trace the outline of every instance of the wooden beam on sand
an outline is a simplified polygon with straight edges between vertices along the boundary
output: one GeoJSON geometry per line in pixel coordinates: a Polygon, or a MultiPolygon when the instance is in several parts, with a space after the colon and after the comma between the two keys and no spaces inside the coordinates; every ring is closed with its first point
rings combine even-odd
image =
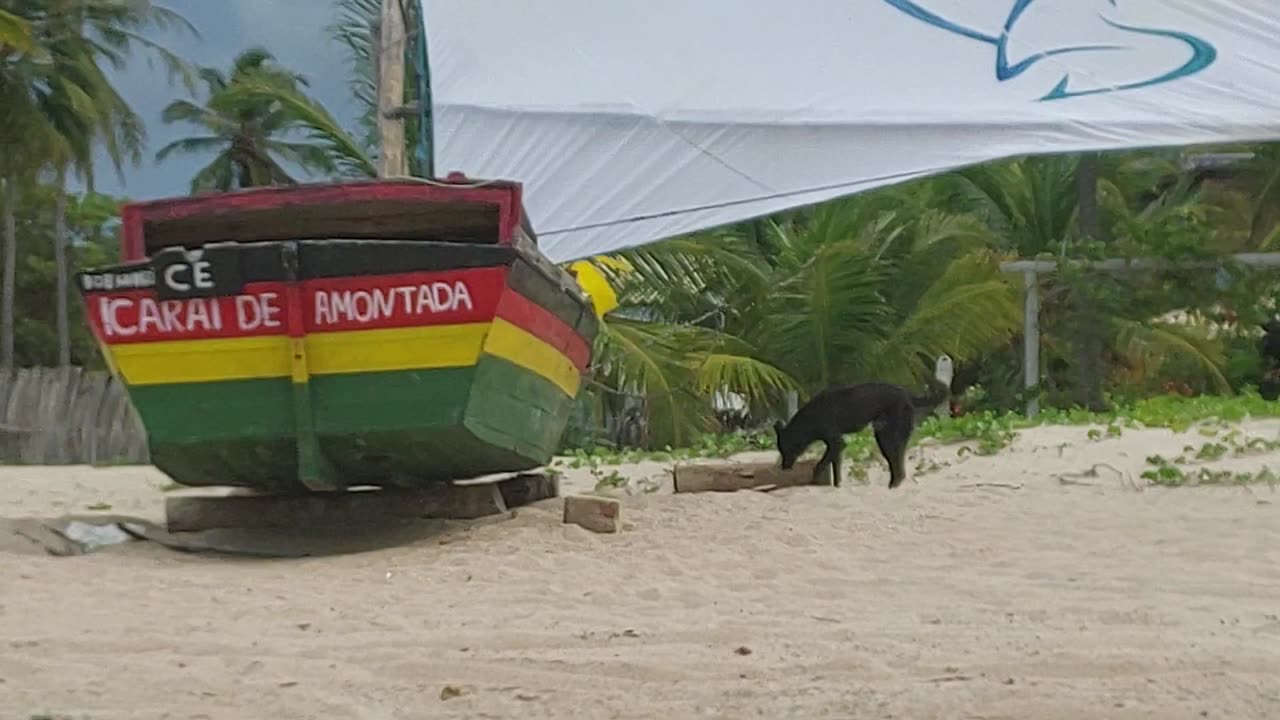
{"type": "Polygon", "coordinates": [[[815,483],[812,474],[818,460],[799,461],[791,470],[784,470],[775,463],[754,463],[702,462],[677,464],[673,470],[673,488],[676,493],[716,492],[731,492],[741,490],[766,490],[788,487],[812,485],[831,485],[832,479],[829,467],[815,483]]]}
{"type": "Polygon", "coordinates": [[[556,477],[538,474],[522,474],[500,480],[453,484],[445,483],[422,489],[376,489],[341,492],[280,495],[251,494],[215,497],[205,496],[170,497],[166,499],[166,521],[169,532],[197,532],[215,529],[274,529],[367,526],[394,520],[430,519],[470,520],[505,513],[511,509],[560,495],[556,477]]]}

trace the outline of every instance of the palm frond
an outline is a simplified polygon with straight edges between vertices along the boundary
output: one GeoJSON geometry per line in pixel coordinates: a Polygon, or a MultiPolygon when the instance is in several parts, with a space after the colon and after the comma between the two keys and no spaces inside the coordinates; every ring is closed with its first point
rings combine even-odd
{"type": "Polygon", "coordinates": [[[772,292],[763,301],[766,309],[758,328],[752,328],[750,333],[763,357],[780,367],[786,368],[810,390],[864,376],[869,362],[864,350],[880,339],[891,324],[893,314],[883,291],[891,270],[852,242],[820,248],[808,262],[794,273],[778,279],[772,292]]]}
{"type": "Polygon", "coordinates": [[[38,46],[32,33],[31,24],[24,19],[0,8],[0,57],[7,55],[10,50],[20,54],[28,54],[37,50],[38,46]]]}
{"type": "Polygon", "coordinates": [[[711,353],[701,357],[701,361],[696,370],[696,382],[699,391],[708,396],[720,391],[736,392],[750,403],[774,401],[784,392],[801,389],[799,383],[787,373],[768,363],[748,356],[719,353],[711,353]]]}
{"type": "Polygon", "coordinates": [[[335,166],[348,176],[373,177],[378,173],[373,163],[360,146],[322,105],[298,91],[283,87],[256,76],[252,76],[232,86],[225,95],[228,101],[234,103],[277,103],[291,120],[291,125],[305,131],[310,141],[328,152],[335,166]]]}
{"type": "Polygon", "coordinates": [[[220,134],[231,134],[238,130],[235,123],[230,119],[221,116],[209,109],[187,100],[175,100],[168,104],[162,112],[161,118],[164,123],[169,124],[182,122],[192,124],[220,134]]]}
{"type": "Polygon", "coordinates": [[[602,323],[598,337],[595,364],[599,369],[598,373],[618,392],[643,394],[650,409],[650,430],[656,444],[678,446],[691,440],[696,434],[712,428],[710,403],[698,394],[686,350],[681,341],[682,330],[677,326],[636,322],[614,319],[602,323]]]}
{"type": "Polygon", "coordinates": [[[1226,358],[1220,342],[1195,333],[1194,329],[1175,325],[1127,320],[1114,320],[1116,347],[1124,354],[1143,363],[1154,372],[1163,364],[1173,358],[1178,358],[1198,368],[1219,393],[1229,394],[1233,391],[1222,370],[1226,363],[1226,358]]]}
{"type": "Polygon", "coordinates": [[[224,150],[229,144],[229,139],[217,136],[203,136],[176,140],[162,147],[156,154],[156,162],[162,162],[172,153],[191,154],[204,153],[213,150],[224,150]]]}
{"type": "Polygon", "coordinates": [[[232,189],[235,183],[235,166],[229,152],[221,152],[194,175],[190,184],[190,193],[194,195],[212,191],[226,192],[232,189]]]}
{"type": "Polygon", "coordinates": [[[1000,273],[996,259],[988,253],[970,253],[953,260],[942,275],[924,292],[910,314],[875,350],[875,366],[878,377],[919,380],[933,369],[928,360],[944,353],[961,363],[975,360],[1007,344],[1020,327],[1022,320],[1018,294],[1008,279],[1000,273]]]}

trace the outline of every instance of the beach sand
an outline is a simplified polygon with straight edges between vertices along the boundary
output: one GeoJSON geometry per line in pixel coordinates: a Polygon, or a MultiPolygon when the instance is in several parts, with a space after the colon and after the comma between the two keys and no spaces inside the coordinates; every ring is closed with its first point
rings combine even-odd
{"type": "MultiPolygon", "coordinates": [[[[890,492],[878,467],[869,485],[672,496],[667,463],[621,466],[619,473],[652,481],[659,491],[623,498],[623,532],[601,536],[561,523],[559,499],[538,503],[501,522],[429,524],[409,543],[353,554],[289,560],[257,560],[177,553],[150,543],[131,543],[76,557],[52,557],[10,542],[0,554],[0,717],[26,719],[41,712],[104,719],[395,718],[904,718],[1070,718],[1280,718],[1280,496],[1269,486],[1142,488],[1147,455],[1174,456],[1208,438],[1159,430],[1126,430],[1120,437],[1090,442],[1084,428],[1049,427],[1023,431],[1012,447],[988,458],[958,453],[958,446],[929,445],[911,452],[941,466],[890,492]],[[1079,475],[1099,462],[1095,477],[1079,475]]],[[[89,506],[160,520],[167,478],[151,468],[9,468],[0,469],[0,517],[7,522],[85,512],[89,506]]],[[[1280,452],[1212,461],[1214,469],[1280,469],[1280,452]]],[[[591,490],[595,477],[583,469],[567,471],[561,492],[591,490]]],[[[1239,426],[1248,436],[1278,438],[1280,423],[1254,422],[1239,426]]]]}

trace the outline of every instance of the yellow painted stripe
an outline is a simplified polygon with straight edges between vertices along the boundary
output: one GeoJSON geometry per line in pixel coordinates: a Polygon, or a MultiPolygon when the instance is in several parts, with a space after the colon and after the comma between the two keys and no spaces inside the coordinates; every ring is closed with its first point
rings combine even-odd
{"type": "Polygon", "coordinates": [[[570,395],[576,395],[582,377],[569,359],[553,347],[509,322],[499,319],[491,323],[319,333],[306,336],[303,346],[304,363],[295,362],[295,342],[284,336],[214,339],[121,344],[109,347],[108,360],[129,385],[175,384],[289,377],[293,382],[306,382],[307,376],[474,366],[482,352],[501,357],[548,379],[570,395]]]}
{"type": "Polygon", "coordinates": [[[569,358],[542,340],[515,325],[496,317],[484,346],[485,353],[502,358],[533,372],[554,383],[570,396],[577,395],[582,376],[569,358]]]}
{"type": "Polygon", "coordinates": [[[143,385],[208,382],[283,377],[290,376],[289,339],[283,335],[261,337],[229,338],[120,344],[112,346],[115,367],[129,385],[143,385]]]}
{"type": "Polygon", "coordinates": [[[305,365],[294,363],[294,341],[284,336],[193,340],[121,344],[111,348],[115,363],[128,384],[140,385],[210,382],[285,377],[304,383],[309,375],[318,375],[470,366],[477,363],[489,323],[459,325],[319,333],[306,336],[302,349],[305,365]]]}
{"type": "Polygon", "coordinates": [[[399,328],[308,334],[300,349],[285,336],[221,338],[179,341],[126,343],[105,348],[106,360],[130,386],[147,386],[151,384],[202,383],[267,378],[290,378],[295,382],[306,382],[308,375],[328,375],[467,367],[479,361],[481,352],[507,360],[545,378],[570,395],[576,395],[582,377],[568,357],[531,334],[500,318],[492,323],[476,323],[423,328],[399,328]],[[301,349],[303,364],[293,359],[301,349]]]}
{"type": "Polygon", "coordinates": [[[476,363],[490,325],[486,322],[443,326],[349,331],[311,334],[306,336],[309,370],[314,375],[460,367],[467,367],[476,363]]]}
{"type": "Polygon", "coordinates": [[[290,337],[289,342],[291,381],[296,384],[309,382],[309,375],[307,344],[304,338],[290,337]]]}

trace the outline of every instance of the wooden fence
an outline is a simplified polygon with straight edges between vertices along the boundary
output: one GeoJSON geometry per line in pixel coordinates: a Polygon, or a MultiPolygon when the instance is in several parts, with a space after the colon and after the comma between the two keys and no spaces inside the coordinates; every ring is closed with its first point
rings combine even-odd
{"type": "Polygon", "coordinates": [[[145,432],[121,384],[105,371],[87,371],[77,367],[59,368],[26,368],[0,372],[0,463],[43,465],[83,464],[147,464],[149,459],[145,432]]]}

